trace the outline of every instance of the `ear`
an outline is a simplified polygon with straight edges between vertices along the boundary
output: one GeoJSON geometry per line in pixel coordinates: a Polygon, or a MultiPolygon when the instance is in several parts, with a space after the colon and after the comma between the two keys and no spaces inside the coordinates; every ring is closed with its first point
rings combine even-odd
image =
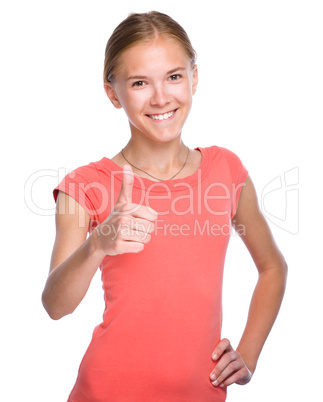
{"type": "Polygon", "coordinates": [[[119,101],[115,90],[112,83],[110,82],[105,82],[104,84],[104,88],[107,95],[110,100],[114,106],[118,109],[122,108],[122,106],[119,101]]]}
{"type": "Polygon", "coordinates": [[[192,94],[194,95],[196,91],[198,83],[198,71],[196,63],[193,67],[193,72],[192,89],[192,94]]]}

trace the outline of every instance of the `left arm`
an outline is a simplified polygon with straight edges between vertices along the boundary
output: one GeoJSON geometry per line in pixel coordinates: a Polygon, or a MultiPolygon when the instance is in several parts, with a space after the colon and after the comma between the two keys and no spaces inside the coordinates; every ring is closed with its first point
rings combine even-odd
{"type": "Polygon", "coordinates": [[[237,349],[234,351],[228,339],[222,339],[213,351],[212,358],[218,363],[210,375],[213,385],[228,386],[234,383],[242,385],[249,382],[256,367],[260,353],[278,314],[285,290],[287,274],[287,265],[282,254],[277,246],[266,221],[259,208],[255,189],[249,175],[240,193],[238,208],[236,213],[232,220],[232,226],[239,228],[242,224],[245,230],[240,235],[251,255],[258,271],[258,279],[251,302],[246,326],[237,349]],[[216,377],[214,382],[212,374],[216,377]]]}

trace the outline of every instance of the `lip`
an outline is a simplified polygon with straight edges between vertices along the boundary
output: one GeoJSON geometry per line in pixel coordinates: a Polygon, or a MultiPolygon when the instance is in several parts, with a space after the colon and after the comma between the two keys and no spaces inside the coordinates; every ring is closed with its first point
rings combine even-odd
{"type": "Polygon", "coordinates": [[[163,113],[159,113],[147,114],[146,115],[149,119],[157,123],[161,123],[165,121],[168,121],[172,120],[176,113],[176,111],[179,109],[172,109],[174,110],[167,111],[163,113]],[[167,119],[158,120],[160,119],[154,119],[150,116],[154,115],[155,116],[159,115],[163,115],[170,112],[174,112],[174,114],[170,117],[167,119]]]}

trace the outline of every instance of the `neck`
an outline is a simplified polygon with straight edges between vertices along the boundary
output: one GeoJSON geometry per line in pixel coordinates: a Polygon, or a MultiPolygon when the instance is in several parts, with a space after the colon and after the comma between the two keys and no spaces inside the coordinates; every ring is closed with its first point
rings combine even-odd
{"type": "MultiPolygon", "coordinates": [[[[188,148],[182,141],[180,137],[168,142],[152,142],[139,143],[132,137],[123,149],[124,154],[129,161],[130,162],[137,167],[146,171],[150,174],[161,178],[168,177],[176,173],[184,165],[188,152],[188,148]]],[[[138,170],[138,174],[142,175],[142,172],[138,170]]]]}

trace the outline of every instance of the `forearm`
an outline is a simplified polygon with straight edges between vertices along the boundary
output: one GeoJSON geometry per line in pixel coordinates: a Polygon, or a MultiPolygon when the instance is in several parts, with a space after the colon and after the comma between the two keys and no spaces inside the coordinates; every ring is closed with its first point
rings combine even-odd
{"type": "Polygon", "coordinates": [[[89,236],[79,248],[69,257],[63,262],[53,269],[48,276],[42,296],[42,301],[45,308],[52,319],[59,319],[68,314],[72,313],[84,297],[90,285],[91,281],[103,259],[102,253],[99,253],[94,246],[92,236],[89,236]]]}
{"type": "Polygon", "coordinates": [[[279,311],[285,290],[287,273],[287,265],[282,261],[281,266],[277,267],[269,268],[260,273],[251,302],[246,326],[243,334],[237,349],[240,353],[250,371],[254,373],[259,356],[266,340],[274,323],[279,311]]]}

